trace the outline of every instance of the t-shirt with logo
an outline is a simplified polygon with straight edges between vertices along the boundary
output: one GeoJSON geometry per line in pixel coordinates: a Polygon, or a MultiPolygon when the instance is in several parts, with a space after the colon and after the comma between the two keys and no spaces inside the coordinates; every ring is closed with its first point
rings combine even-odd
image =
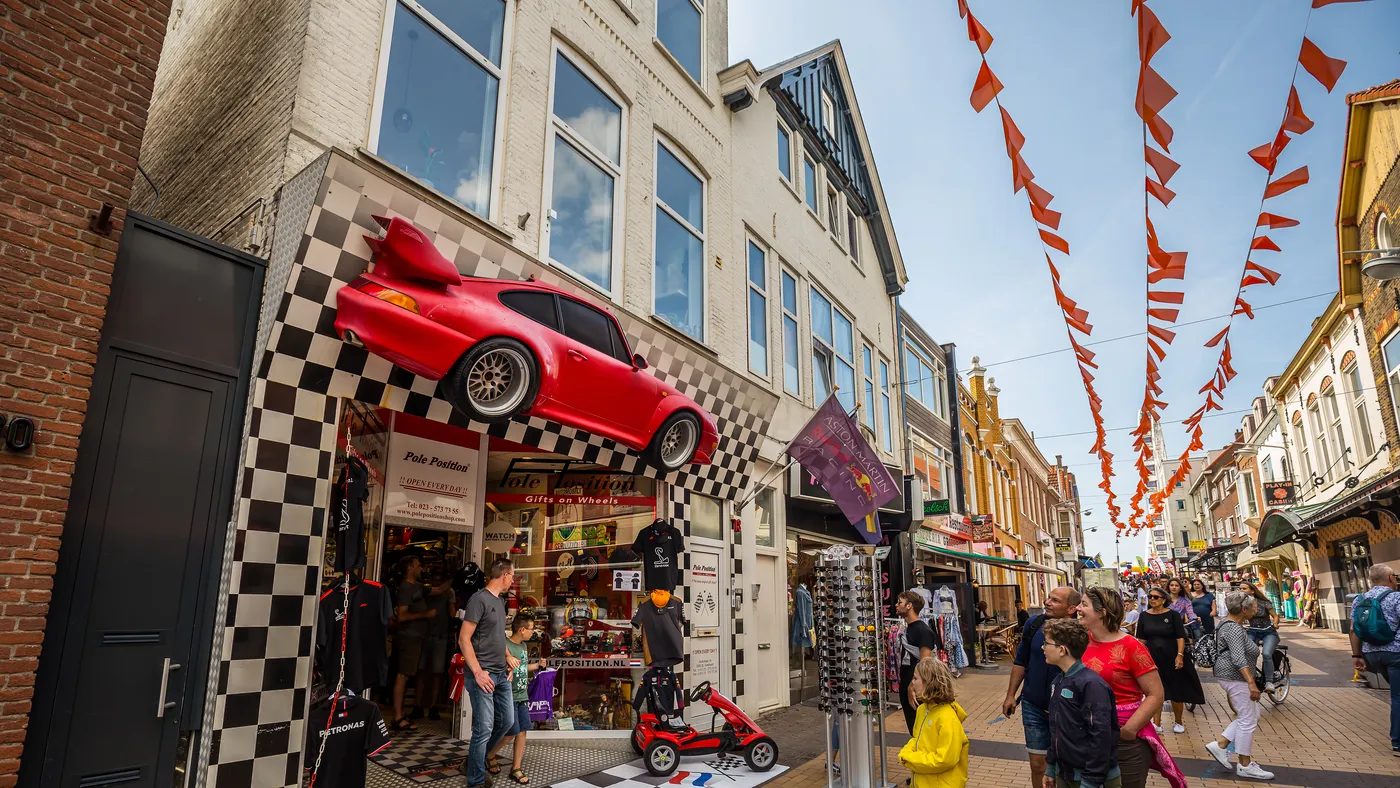
{"type": "Polygon", "coordinates": [[[658,519],[639,532],[631,548],[642,560],[645,591],[661,589],[672,592],[681,582],[681,569],[679,557],[685,548],[682,533],[667,520],[658,519]]]}
{"type": "Polygon", "coordinates": [[[331,704],[324,704],[310,711],[307,728],[307,739],[304,764],[309,768],[315,768],[318,751],[321,754],[319,770],[316,774],[315,785],[330,788],[363,788],[366,783],[366,758],[380,753],[392,743],[377,704],[357,697],[337,699],[335,714],[331,715],[331,704]],[[324,738],[325,746],[321,753],[321,743],[324,738]]]}
{"type": "Polygon", "coordinates": [[[668,667],[683,663],[682,639],[684,616],[684,604],[673,596],[664,607],[659,608],[649,599],[643,599],[632,619],[631,624],[642,629],[647,649],[651,658],[650,667],[668,667]]]}
{"type": "Polygon", "coordinates": [[[529,671],[528,667],[529,659],[528,648],[522,643],[518,643],[507,638],[507,648],[510,654],[516,658],[520,663],[512,672],[511,678],[513,691],[513,700],[518,703],[524,702],[528,699],[529,677],[529,671]]]}
{"type": "MultiPolygon", "coordinates": [[[[350,622],[344,627],[345,643],[345,688],[358,692],[388,683],[388,661],[385,643],[388,623],[392,614],[388,590],[378,583],[364,580],[350,588],[350,622]]],[[[334,687],[337,681],[342,637],[342,617],[345,611],[343,585],[337,585],[320,597],[317,632],[317,657],[329,685],[334,687]]]]}
{"type": "Polygon", "coordinates": [[[364,464],[353,456],[345,464],[333,491],[331,510],[335,537],[336,551],[334,569],[341,572],[357,570],[365,566],[365,546],[363,512],[363,503],[368,497],[368,472],[364,464]]]}

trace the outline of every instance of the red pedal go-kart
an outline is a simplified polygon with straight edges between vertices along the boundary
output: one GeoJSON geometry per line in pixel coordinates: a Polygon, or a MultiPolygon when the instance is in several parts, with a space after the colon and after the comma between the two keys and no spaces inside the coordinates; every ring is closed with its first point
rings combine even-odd
{"type": "Polygon", "coordinates": [[[681,757],[741,751],[749,768],[757,772],[767,772],[778,760],[778,745],[752,719],[730,700],[717,691],[706,680],[686,695],[689,703],[703,702],[712,707],[711,731],[703,732],[689,726],[673,729],[663,726],[655,713],[643,713],[632,733],[632,747],[643,759],[646,768],[653,776],[669,776],[677,770],[681,757]],[[725,722],[721,729],[714,730],[715,715],[723,715],[725,722]]]}

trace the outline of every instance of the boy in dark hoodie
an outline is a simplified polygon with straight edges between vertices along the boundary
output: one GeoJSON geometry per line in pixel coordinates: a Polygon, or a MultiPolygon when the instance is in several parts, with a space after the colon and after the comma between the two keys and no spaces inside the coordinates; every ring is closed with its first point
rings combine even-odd
{"type": "Polygon", "coordinates": [[[1043,788],[1121,788],[1121,778],[1117,760],[1119,728],[1113,691],[1103,678],[1080,661],[1089,643],[1089,634],[1080,622],[1070,619],[1049,620],[1044,627],[1044,653],[1048,664],[1058,667],[1062,672],[1052,683],[1048,714],[1051,736],[1046,758],[1047,766],[1043,788]]]}

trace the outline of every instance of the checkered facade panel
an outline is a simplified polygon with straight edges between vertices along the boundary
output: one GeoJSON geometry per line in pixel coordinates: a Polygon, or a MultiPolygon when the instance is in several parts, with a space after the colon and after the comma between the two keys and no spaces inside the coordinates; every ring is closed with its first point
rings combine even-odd
{"type": "MultiPolygon", "coordinates": [[[[501,242],[456,219],[366,166],[331,152],[312,166],[323,170],[310,208],[298,210],[293,199],[283,204],[277,241],[287,241],[282,229],[306,216],[282,290],[270,289],[267,297],[278,299],[254,385],[236,520],[227,567],[219,658],[207,744],[205,784],[216,786],[290,786],[298,784],[311,666],[317,595],[340,400],[351,398],[630,472],[658,476],[638,455],[612,441],[535,417],[492,426],[465,420],[437,392],[437,385],[340,341],[333,330],[336,291],[367,268],[372,253],[361,236],[380,232],[373,214],[411,219],[465,275],[525,280],[529,275],[587,297],[589,293],[501,242]]],[[[689,467],[660,477],[672,492],[673,519],[688,534],[690,492],[731,500],[744,491],[777,398],[649,323],[622,315],[620,319],[634,351],[645,356],[655,373],[713,413],[719,426],[720,444],[712,465],[689,467]]],[[[281,281],[275,259],[269,281],[281,281]]],[[[274,244],[274,259],[290,248],[274,244]]]]}

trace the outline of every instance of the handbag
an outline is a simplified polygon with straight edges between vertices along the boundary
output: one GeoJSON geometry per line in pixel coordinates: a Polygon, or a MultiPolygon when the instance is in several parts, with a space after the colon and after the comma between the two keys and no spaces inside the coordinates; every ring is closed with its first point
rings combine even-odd
{"type": "Polygon", "coordinates": [[[1187,657],[1192,660],[1195,665],[1213,666],[1216,658],[1217,652],[1214,634],[1203,634],[1186,653],[1187,657]]]}

